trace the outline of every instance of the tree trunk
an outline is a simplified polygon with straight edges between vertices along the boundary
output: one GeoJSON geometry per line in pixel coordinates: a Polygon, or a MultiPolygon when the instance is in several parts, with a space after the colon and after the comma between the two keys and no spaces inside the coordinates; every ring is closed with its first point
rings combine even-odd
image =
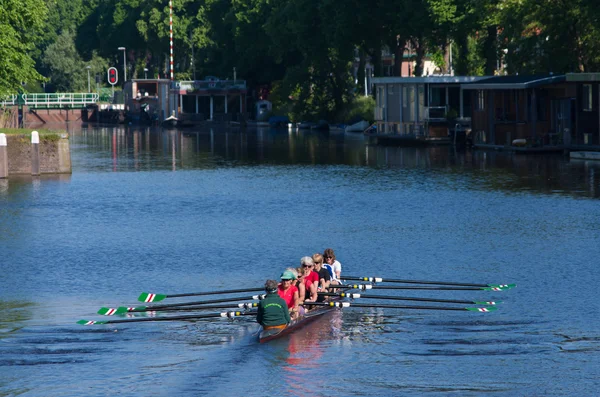
{"type": "Polygon", "coordinates": [[[406,41],[397,40],[394,50],[395,59],[394,68],[394,76],[402,76],[403,55],[404,55],[405,50],[406,46],[406,41]]]}
{"type": "Polygon", "coordinates": [[[414,76],[419,76],[419,77],[423,75],[425,54],[426,48],[422,45],[423,39],[420,37],[412,41],[416,54],[414,76]]]}
{"type": "Polygon", "coordinates": [[[454,58],[454,67],[455,75],[464,76],[470,75],[469,64],[468,60],[469,54],[468,41],[468,37],[466,34],[462,34],[456,39],[456,43],[458,48],[458,54],[454,58]]]}
{"type": "Polygon", "coordinates": [[[487,27],[487,37],[484,42],[484,46],[483,50],[485,61],[486,59],[484,74],[487,75],[494,75],[497,68],[498,57],[497,54],[497,26],[493,25],[487,27]]]}

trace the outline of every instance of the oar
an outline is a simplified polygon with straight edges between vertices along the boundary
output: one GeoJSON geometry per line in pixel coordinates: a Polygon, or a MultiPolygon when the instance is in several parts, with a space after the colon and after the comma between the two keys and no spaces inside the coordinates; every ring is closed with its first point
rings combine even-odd
{"type": "Polygon", "coordinates": [[[77,321],[77,324],[84,325],[107,324],[126,323],[132,322],[153,321],[171,321],[186,320],[210,318],[215,318],[219,317],[230,318],[249,315],[256,315],[256,312],[252,312],[230,311],[232,312],[213,313],[197,315],[186,315],[167,317],[156,317],[148,318],[148,317],[128,319],[123,319],[103,321],[83,320],[77,321]]]}
{"type": "Polygon", "coordinates": [[[377,304],[379,305],[371,304],[365,304],[346,302],[304,302],[304,305],[312,305],[323,306],[340,307],[338,308],[347,307],[355,307],[386,308],[409,309],[438,310],[464,311],[489,312],[497,310],[497,307],[494,306],[482,308],[456,307],[420,306],[411,306],[395,305],[377,304]]]}
{"type": "Polygon", "coordinates": [[[158,302],[168,298],[188,297],[193,296],[213,295],[220,294],[229,294],[236,293],[253,292],[260,291],[264,290],[264,286],[263,288],[250,288],[244,289],[224,290],[220,291],[198,292],[191,293],[169,294],[160,294],[144,292],[138,297],[138,301],[147,303],[154,302],[158,302]]]}
{"type": "Polygon", "coordinates": [[[165,308],[174,307],[188,306],[210,304],[217,303],[232,302],[244,300],[262,300],[266,295],[257,295],[238,297],[217,299],[202,301],[197,301],[180,303],[166,304],[158,305],[154,305],[146,306],[148,310],[165,308]]]}
{"type": "Polygon", "coordinates": [[[516,284],[482,284],[472,283],[450,282],[431,281],[421,280],[414,280],[392,279],[376,277],[364,277],[344,276],[343,279],[350,280],[370,282],[380,283],[381,282],[403,283],[412,284],[424,284],[439,285],[454,286],[477,287],[486,287],[506,289],[510,289],[516,287],[516,284]]]}
{"type": "Polygon", "coordinates": [[[504,288],[494,287],[472,287],[450,286],[384,286],[378,285],[360,284],[356,285],[340,285],[330,286],[330,288],[343,288],[364,290],[375,289],[386,289],[409,290],[453,290],[476,291],[504,291],[504,288]]]}
{"type": "Polygon", "coordinates": [[[318,293],[319,295],[330,296],[342,297],[354,299],[361,298],[371,299],[394,300],[417,301],[433,302],[446,303],[469,304],[484,305],[495,305],[502,302],[496,301],[477,301],[463,300],[441,299],[411,297],[384,296],[378,295],[367,295],[355,293],[318,293]]]}
{"type": "Polygon", "coordinates": [[[246,303],[213,305],[193,306],[179,307],[181,306],[174,307],[156,308],[144,306],[134,307],[124,307],[112,308],[102,307],[97,313],[101,315],[111,316],[114,315],[119,315],[132,312],[166,311],[188,311],[212,309],[222,309],[233,308],[248,309],[257,307],[259,303],[253,302],[246,303]]]}

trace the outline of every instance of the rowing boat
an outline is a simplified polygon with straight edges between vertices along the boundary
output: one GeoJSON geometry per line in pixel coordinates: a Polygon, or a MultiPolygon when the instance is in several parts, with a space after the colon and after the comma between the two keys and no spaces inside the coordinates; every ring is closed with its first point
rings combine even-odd
{"type": "Polygon", "coordinates": [[[318,306],[309,311],[302,317],[292,321],[284,328],[274,328],[262,330],[259,335],[259,342],[264,343],[283,336],[287,335],[304,326],[336,308],[333,306],[318,306]]]}

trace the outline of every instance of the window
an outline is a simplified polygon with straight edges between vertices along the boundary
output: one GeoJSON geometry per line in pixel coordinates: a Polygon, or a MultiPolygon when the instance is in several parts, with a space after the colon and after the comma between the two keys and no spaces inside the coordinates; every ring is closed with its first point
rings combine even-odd
{"type": "Polygon", "coordinates": [[[485,109],[484,91],[482,90],[477,90],[477,107],[476,109],[480,111],[485,109]]]}
{"type": "Polygon", "coordinates": [[[584,84],[583,86],[582,105],[583,106],[582,110],[585,111],[592,111],[593,104],[592,97],[592,85],[588,84],[584,84]]]}

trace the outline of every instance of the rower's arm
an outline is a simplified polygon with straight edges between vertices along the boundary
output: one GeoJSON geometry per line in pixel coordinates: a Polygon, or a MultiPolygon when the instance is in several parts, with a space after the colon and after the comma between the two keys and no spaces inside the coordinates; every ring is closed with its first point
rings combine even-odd
{"type": "Polygon", "coordinates": [[[310,284],[310,300],[314,302],[316,302],[317,298],[317,283],[314,282],[310,284]]]}

